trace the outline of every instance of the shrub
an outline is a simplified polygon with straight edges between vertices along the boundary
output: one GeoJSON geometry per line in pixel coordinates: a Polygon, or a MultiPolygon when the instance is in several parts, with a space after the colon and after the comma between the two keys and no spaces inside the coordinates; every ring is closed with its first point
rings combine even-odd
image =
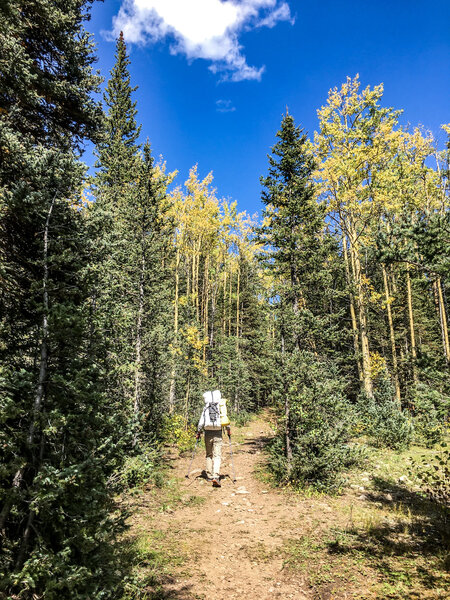
{"type": "Polygon", "coordinates": [[[123,466],[119,474],[119,484],[122,489],[130,489],[142,486],[149,482],[149,481],[158,477],[158,472],[157,468],[160,461],[160,457],[158,451],[150,446],[141,446],[139,454],[127,457],[123,466]]]}
{"type": "Polygon", "coordinates": [[[163,432],[162,437],[164,443],[176,445],[182,453],[183,452],[192,449],[195,443],[195,436],[196,430],[194,426],[188,422],[184,416],[179,414],[174,414],[166,417],[163,424],[163,432]]]}
{"type": "Polygon", "coordinates": [[[252,414],[245,410],[241,410],[236,414],[233,415],[233,420],[236,427],[245,427],[250,421],[252,417],[252,414]]]}
{"type": "Polygon", "coordinates": [[[357,407],[360,419],[364,426],[364,430],[371,438],[375,446],[380,447],[386,447],[397,450],[401,450],[407,448],[411,443],[413,436],[414,429],[411,418],[399,407],[395,399],[393,387],[387,374],[380,378],[372,398],[362,393],[359,398],[357,407]]]}
{"type": "Polygon", "coordinates": [[[427,448],[431,448],[438,443],[443,441],[445,430],[445,424],[448,420],[450,405],[450,398],[425,384],[420,383],[415,386],[413,393],[413,402],[415,418],[415,428],[418,440],[424,443],[427,448]]]}
{"type": "Polygon", "coordinates": [[[342,471],[361,459],[361,450],[349,444],[353,411],[352,407],[343,394],[345,383],[333,364],[319,360],[311,352],[294,352],[286,365],[285,374],[290,404],[290,421],[289,425],[293,456],[290,470],[286,457],[285,439],[286,421],[270,446],[270,468],[279,482],[291,482],[296,485],[312,487],[321,491],[337,491],[344,482],[342,471]]]}

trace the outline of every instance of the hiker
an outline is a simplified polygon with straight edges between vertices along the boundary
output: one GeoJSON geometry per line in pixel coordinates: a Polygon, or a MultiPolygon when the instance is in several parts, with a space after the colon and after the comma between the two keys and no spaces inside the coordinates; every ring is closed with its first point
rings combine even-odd
{"type": "Polygon", "coordinates": [[[206,461],[206,472],[207,480],[211,482],[213,487],[221,487],[220,480],[220,472],[222,441],[222,428],[226,426],[228,436],[231,436],[231,430],[229,421],[226,412],[226,400],[222,398],[219,390],[205,392],[203,395],[205,405],[198,424],[197,433],[197,440],[199,440],[203,429],[205,433],[206,461]]]}

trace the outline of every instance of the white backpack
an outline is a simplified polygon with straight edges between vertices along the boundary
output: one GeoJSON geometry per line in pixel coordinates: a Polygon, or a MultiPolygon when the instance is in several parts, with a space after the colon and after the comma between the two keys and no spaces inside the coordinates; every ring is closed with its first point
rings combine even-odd
{"type": "Polygon", "coordinates": [[[221,430],[222,425],[221,422],[220,403],[221,399],[221,395],[219,390],[205,392],[203,395],[205,404],[198,426],[198,430],[201,431],[202,429],[209,430],[221,430]]]}

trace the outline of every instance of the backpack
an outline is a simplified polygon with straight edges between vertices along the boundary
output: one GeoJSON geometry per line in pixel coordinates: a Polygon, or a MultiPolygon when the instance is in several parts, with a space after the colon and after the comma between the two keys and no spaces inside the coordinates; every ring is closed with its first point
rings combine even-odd
{"type": "Polygon", "coordinates": [[[217,390],[213,392],[211,391],[207,392],[203,395],[205,400],[205,407],[202,415],[204,428],[206,430],[220,430],[222,426],[221,424],[220,399],[221,399],[220,392],[217,390]]]}
{"type": "Polygon", "coordinates": [[[221,397],[219,404],[220,414],[220,418],[221,426],[224,427],[230,425],[230,421],[227,414],[227,408],[226,404],[227,400],[225,398],[221,397]]]}

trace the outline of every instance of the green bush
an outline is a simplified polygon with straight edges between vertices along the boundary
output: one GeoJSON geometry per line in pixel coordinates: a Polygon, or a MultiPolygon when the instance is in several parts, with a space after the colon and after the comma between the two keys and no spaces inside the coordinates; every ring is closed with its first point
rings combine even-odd
{"type": "Polygon", "coordinates": [[[415,429],[418,441],[423,442],[426,447],[430,448],[443,440],[445,432],[446,421],[448,422],[450,403],[450,398],[425,384],[420,383],[415,386],[412,399],[414,408],[415,420],[415,429]]]}
{"type": "Polygon", "coordinates": [[[311,353],[298,351],[293,354],[285,366],[286,390],[289,395],[290,413],[289,426],[293,457],[290,468],[286,457],[285,435],[287,426],[285,418],[270,447],[270,467],[278,482],[311,487],[320,491],[337,491],[344,482],[343,471],[351,465],[361,461],[361,449],[350,444],[351,425],[354,415],[353,408],[344,396],[343,391],[345,383],[332,363],[321,361],[311,353]]]}
{"type": "Polygon", "coordinates": [[[240,410],[239,413],[232,415],[235,427],[244,427],[249,423],[252,418],[252,414],[245,410],[240,410]]]}
{"type": "Polygon", "coordinates": [[[361,394],[358,400],[357,408],[360,420],[364,426],[364,432],[369,435],[374,445],[378,447],[385,447],[397,450],[401,450],[409,447],[413,439],[414,427],[411,419],[398,405],[394,396],[394,389],[387,375],[380,378],[374,391],[373,397],[370,397],[365,394],[361,394]]]}
{"type": "Polygon", "coordinates": [[[159,476],[158,465],[160,461],[160,456],[157,450],[147,445],[141,448],[139,454],[127,457],[123,466],[119,474],[119,484],[122,489],[130,489],[144,485],[153,479],[157,485],[159,476]]]}

